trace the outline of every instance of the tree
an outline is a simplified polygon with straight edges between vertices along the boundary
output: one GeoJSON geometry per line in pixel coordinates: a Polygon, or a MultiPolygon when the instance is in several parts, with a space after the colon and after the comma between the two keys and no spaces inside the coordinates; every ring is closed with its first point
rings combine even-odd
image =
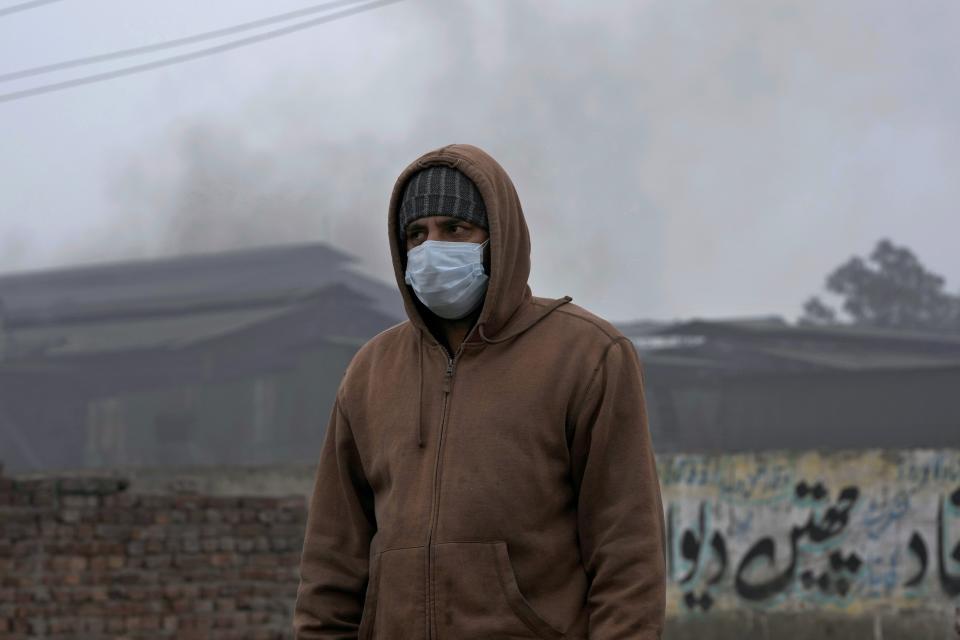
{"type": "Polygon", "coordinates": [[[826,290],[843,297],[842,307],[851,320],[845,323],[838,319],[836,311],[815,296],[808,298],[803,307],[804,312],[798,320],[798,324],[810,326],[849,325],[892,329],[937,332],[960,332],[960,295],[952,295],[944,290],[944,278],[927,270],[907,247],[897,247],[887,239],[880,239],[867,261],[856,255],[833,271],[826,279],[826,290]]]}

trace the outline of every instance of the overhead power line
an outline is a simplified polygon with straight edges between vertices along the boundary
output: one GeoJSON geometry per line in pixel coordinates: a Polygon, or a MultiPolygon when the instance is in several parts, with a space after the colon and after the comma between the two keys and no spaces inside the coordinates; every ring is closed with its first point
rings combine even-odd
{"type": "Polygon", "coordinates": [[[45,74],[66,69],[90,65],[179,47],[219,38],[326,11],[342,6],[361,3],[366,0],[336,0],[285,13],[227,27],[151,44],[44,65],[0,74],[0,82],[6,82],[27,77],[45,74]]]}
{"type": "Polygon", "coordinates": [[[0,8],[0,17],[19,12],[35,8],[48,4],[61,1],[62,0],[35,0],[23,3],[2,8],[0,8]]]}
{"type": "Polygon", "coordinates": [[[112,71],[82,77],[62,82],[49,84],[20,91],[0,94],[0,103],[8,102],[135,74],[155,69],[178,64],[213,55],[286,35],[367,11],[398,2],[403,0],[377,0],[371,2],[285,27],[200,50],[147,63],[126,67],[112,71]]]}

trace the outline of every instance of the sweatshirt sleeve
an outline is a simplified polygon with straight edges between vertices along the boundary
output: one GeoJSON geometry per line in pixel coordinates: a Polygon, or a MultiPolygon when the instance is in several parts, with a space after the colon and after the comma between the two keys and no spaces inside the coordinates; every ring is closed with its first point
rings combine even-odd
{"type": "Polygon", "coordinates": [[[664,623],[666,588],[664,519],[660,489],[648,426],[641,363],[631,342],[619,336],[609,344],[573,417],[574,429],[571,451],[572,476],[577,495],[579,536],[582,558],[589,582],[587,600],[590,640],[654,640],[660,639],[664,623]]]}
{"type": "Polygon", "coordinates": [[[332,410],[321,451],[312,494],[309,502],[305,535],[299,570],[300,577],[293,618],[295,640],[343,640],[357,638],[367,583],[370,541],[376,529],[372,491],[364,474],[355,440],[349,423],[341,408],[339,394],[332,410]]]}

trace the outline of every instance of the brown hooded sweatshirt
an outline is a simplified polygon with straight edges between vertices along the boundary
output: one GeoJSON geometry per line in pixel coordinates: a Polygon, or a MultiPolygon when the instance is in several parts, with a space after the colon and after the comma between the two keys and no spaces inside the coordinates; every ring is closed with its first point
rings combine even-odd
{"type": "Polygon", "coordinates": [[[395,275],[410,320],[379,333],[359,350],[344,374],[328,424],[309,507],[293,623],[296,639],[459,640],[543,639],[650,640],[661,637],[665,608],[664,526],[660,492],[645,410],[643,368],[631,343],[610,324],[569,301],[534,297],[527,283],[530,266],[530,238],[516,190],[502,166],[478,147],[457,144],[430,151],[411,163],[397,179],[389,203],[388,230],[395,275]],[[475,182],[487,208],[490,242],[490,280],[479,319],[455,355],[448,353],[423,322],[422,306],[405,282],[405,249],[399,245],[396,216],[405,182],[417,169],[440,164],[458,168],[475,182]]]}

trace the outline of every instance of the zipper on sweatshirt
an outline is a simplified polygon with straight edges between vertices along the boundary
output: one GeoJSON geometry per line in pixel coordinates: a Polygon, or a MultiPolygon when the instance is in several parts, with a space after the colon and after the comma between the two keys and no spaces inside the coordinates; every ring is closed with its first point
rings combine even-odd
{"type": "Polygon", "coordinates": [[[442,383],[442,390],[443,394],[440,425],[434,469],[434,476],[432,492],[431,510],[426,548],[427,561],[426,574],[426,639],[431,640],[435,635],[435,596],[433,586],[433,550],[432,539],[439,512],[440,480],[440,469],[444,442],[445,428],[449,411],[449,401],[457,362],[462,352],[464,344],[473,331],[472,329],[462,341],[455,355],[451,357],[447,348],[443,348],[448,360],[442,383]]]}

